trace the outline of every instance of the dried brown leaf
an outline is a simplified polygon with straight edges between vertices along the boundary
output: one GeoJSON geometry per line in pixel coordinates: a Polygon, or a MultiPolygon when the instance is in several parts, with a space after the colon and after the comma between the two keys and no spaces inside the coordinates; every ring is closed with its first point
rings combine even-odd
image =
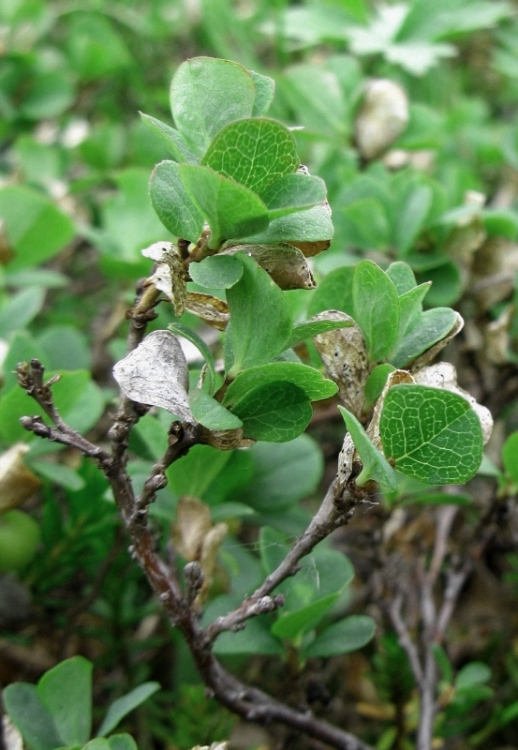
{"type": "Polygon", "coordinates": [[[34,495],[41,485],[40,479],[23,463],[22,458],[29,450],[29,446],[24,443],[16,443],[0,456],[0,513],[21,505],[27,500],[34,495]]]}
{"type": "Polygon", "coordinates": [[[227,303],[223,300],[208,294],[197,292],[187,292],[185,307],[187,311],[195,315],[209,325],[219,330],[225,330],[228,324],[230,317],[227,303]]]}
{"type": "Polygon", "coordinates": [[[303,289],[312,290],[316,285],[309,266],[301,250],[293,245],[282,243],[268,245],[237,245],[226,249],[220,254],[232,255],[238,252],[244,253],[254,258],[258,264],[269,274],[274,282],[283,290],[303,289]]]}

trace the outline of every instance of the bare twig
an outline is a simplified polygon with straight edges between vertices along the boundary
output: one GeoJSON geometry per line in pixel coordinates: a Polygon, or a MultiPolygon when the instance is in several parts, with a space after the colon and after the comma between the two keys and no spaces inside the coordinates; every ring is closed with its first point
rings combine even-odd
{"type": "Polygon", "coordinates": [[[362,499],[352,492],[347,492],[342,498],[339,493],[337,478],[329,487],[320,507],[307,528],[297,540],[289,552],[276,569],[265,580],[257,590],[232,612],[218,618],[206,628],[204,636],[207,644],[211,644],[219,634],[227,630],[237,630],[249,618],[262,613],[257,607],[257,603],[266,598],[281,583],[287,578],[295,574],[299,569],[300,560],[312,551],[316,544],[329,535],[332,531],[348,522],[352,516],[355,508],[362,499]]]}

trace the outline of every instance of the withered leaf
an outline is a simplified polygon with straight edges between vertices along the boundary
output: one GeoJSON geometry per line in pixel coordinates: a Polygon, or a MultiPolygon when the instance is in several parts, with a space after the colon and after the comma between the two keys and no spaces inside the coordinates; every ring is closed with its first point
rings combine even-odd
{"type": "Polygon", "coordinates": [[[273,245],[250,244],[233,246],[225,249],[221,254],[232,255],[238,252],[244,253],[254,258],[258,264],[267,272],[275,283],[283,290],[304,289],[314,289],[316,285],[309,266],[301,250],[293,245],[284,243],[271,244],[273,245]]]}
{"type": "Polygon", "coordinates": [[[41,481],[23,462],[22,458],[29,450],[29,446],[24,443],[16,443],[0,456],[0,513],[21,505],[33,495],[41,485],[41,481]]]}
{"type": "Polygon", "coordinates": [[[185,356],[178,340],[170,331],[158,330],[149,334],[139,346],[114,366],[114,376],[126,396],[132,400],[144,404],[163,408],[184,420],[191,422],[195,421],[189,408],[187,391],[188,381],[188,368],[185,356]]]}
{"type": "Polygon", "coordinates": [[[156,265],[154,272],[148,279],[148,283],[152,283],[157,289],[165,294],[174,307],[176,317],[180,317],[184,312],[187,292],[186,287],[186,275],[181,255],[178,247],[169,242],[157,242],[142,251],[142,255],[155,261],[156,265]]]}
{"type": "Polygon", "coordinates": [[[205,293],[197,292],[188,292],[186,298],[185,309],[198,317],[209,325],[219,330],[225,330],[228,324],[230,317],[227,303],[221,299],[205,293]]]}
{"type": "Polygon", "coordinates": [[[340,398],[345,407],[357,417],[361,415],[364,396],[364,386],[369,373],[369,362],[364,340],[361,331],[351,318],[343,312],[330,310],[315,315],[311,320],[349,321],[353,322],[350,327],[338,329],[317,335],[313,340],[323,362],[329,377],[338,384],[340,398]]]}

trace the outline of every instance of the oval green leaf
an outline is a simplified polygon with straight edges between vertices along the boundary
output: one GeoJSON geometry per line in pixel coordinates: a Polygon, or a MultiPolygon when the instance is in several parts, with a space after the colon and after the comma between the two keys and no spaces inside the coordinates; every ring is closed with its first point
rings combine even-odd
{"type": "Polygon", "coordinates": [[[353,280],[353,292],[354,318],[363,333],[366,343],[370,362],[376,362],[388,358],[396,342],[399,328],[399,320],[400,316],[398,295],[395,287],[389,276],[372,261],[365,260],[360,262],[356,267],[353,280]]]}
{"type": "Polygon", "coordinates": [[[385,455],[393,459],[398,470],[409,476],[429,484],[464,484],[475,474],[482,460],[483,442],[480,421],[468,402],[460,396],[450,391],[423,386],[402,384],[390,389],[385,398],[380,420],[380,433],[385,455]]]}
{"type": "Polygon", "coordinates": [[[240,419],[225,408],[217,401],[206,393],[196,389],[189,396],[189,403],[191,411],[196,421],[205,427],[210,430],[231,430],[239,428],[243,424],[240,419]]]}
{"type": "Polygon", "coordinates": [[[204,219],[203,214],[187,192],[180,177],[179,165],[171,161],[163,161],[155,167],[151,176],[150,189],[151,202],[159,218],[166,228],[174,235],[196,242],[202,232],[204,219]]]}
{"type": "Polygon", "coordinates": [[[327,379],[317,370],[306,365],[290,362],[275,362],[270,364],[250,368],[239,374],[236,379],[232,382],[227,390],[223,403],[229,405],[237,402],[253,389],[271,382],[291,382],[303,390],[310,401],[315,401],[332,397],[338,391],[335,383],[327,379]]]}
{"type": "Polygon", "coordinates": [[[304,658],[316,657],[325,658],[354,651],[366,645],[373,637],[375,630],[375,622],[372,617],[365,615],[352,615],[325,629],[303,652],[304,658]]]}
{"type": "Polygon", "coordinates": [[[233,406],[233,412],[243,421],[243,432],[246,437],[269,442],[286,442],[292,440],[301,434],[307,426],[312,416],[311,404],[305,392],[300,388],[292,383],[286,382],[272,382],[251,390],[233,406]]]}
{"type": "Polygon", "coordinates": [[[209,289],[227,289],[232,287],[241,277],[243,273],[243,266],[235,256],[226,255],[209,256],[197,264],[196,262],[190,264],[189,271],[191,277],[194,282],[209,289]]]}

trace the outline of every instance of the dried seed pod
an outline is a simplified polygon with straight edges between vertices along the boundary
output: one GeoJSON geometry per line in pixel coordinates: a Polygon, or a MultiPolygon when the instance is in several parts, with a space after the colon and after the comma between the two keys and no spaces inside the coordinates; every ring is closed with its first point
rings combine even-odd
{"type": "Polygon", "coordinates": [[[19,507],[37,491],[41,485],[41,481],[22,461],[23,455],[28,452],[29,448],[25,443],[17,443],[0,456],[0,512],[19,507]]]}
{"type": "Polygon", "coordinates": [[[400,136],[407,126],[409,119],[409,106],[407,94],[399,84],[387,79],[373,79],[367,85],[363,102],[356,118],[355,127],[355,140],[361,155],[365,160],[372,160],[381,154],[400,136]]]}

